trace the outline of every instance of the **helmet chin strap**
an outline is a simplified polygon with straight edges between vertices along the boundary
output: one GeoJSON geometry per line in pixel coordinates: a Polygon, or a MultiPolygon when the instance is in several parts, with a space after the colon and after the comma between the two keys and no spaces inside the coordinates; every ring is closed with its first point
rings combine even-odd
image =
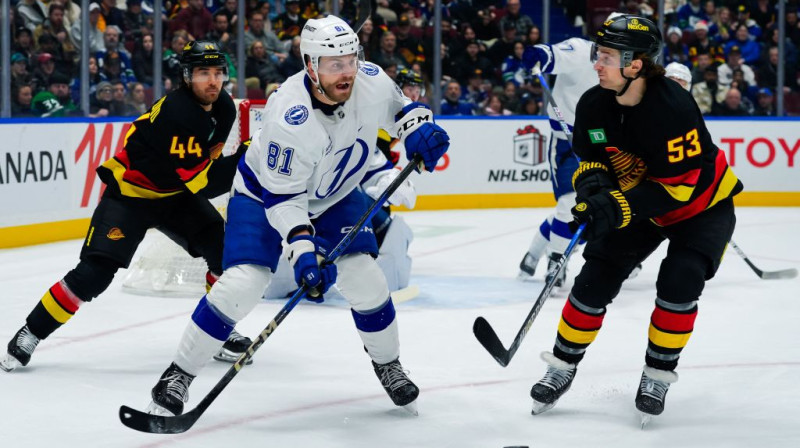
{"type": "Polygon", "coordinates": [[[620,68],[620,73],[622,77],[626,79],[626,82],[623,88],[618,92],[616,94],[617,97],[623,96],[634,80],[638,79],[641,75],[641,73],[639,73],[634,77],[633,78],[625,76],[624,72],[624,68],[620,68]]]}

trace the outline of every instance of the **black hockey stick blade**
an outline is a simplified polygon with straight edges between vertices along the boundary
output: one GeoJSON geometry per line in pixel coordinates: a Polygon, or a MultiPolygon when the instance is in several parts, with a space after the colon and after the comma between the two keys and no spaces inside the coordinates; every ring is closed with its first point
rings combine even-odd
{"type": "Polygon", "coordinates": [[[190,429],[199,418],[201,411],[197,408],[187,413],[172,417],[148,414],[124,405],[120,407],[119,414],[120,421],[126,426],[135,430],[148,433],[161,434],[175,434],[182,433],[190,429]]]}
{"type": "Polygon", "coordinates": [[[473,325],[473,332],[475,336],[481,344],[494,358],[501,366],[506,367],[510,361],[509,356],[509,352],[505,348],[494,330],[485,318],[481,317],[477,317],[473,325]]]}
{"type": "Polygon", "coordinates": [[[360,0],[357,6],[357,19],[354,28],[356,34],[358,34],[366,21],[370,17],[371,13],[371,0],[360,0]]]}
{"type": "Polygon", "coordinates": [[[759,278],[767,280],[772,279],[788,279],[795,278],[798,274],[798,269],[792,268],[774,271],[764,271],[760,269],[755,265],[738,245],[733,240],[729,240],[729,244],[753,271],[759,278]]]}

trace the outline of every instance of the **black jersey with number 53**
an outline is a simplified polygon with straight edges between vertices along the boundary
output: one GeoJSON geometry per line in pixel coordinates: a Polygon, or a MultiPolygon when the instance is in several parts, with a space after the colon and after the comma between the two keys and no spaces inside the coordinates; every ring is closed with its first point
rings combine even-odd
{"type": "Polygon", "coordinates": [[[97,170],[100,177],[112,190],[129,197],[156,199],[172,196],[184,192],[197,193],[212,184],[216,173],[225,175],[232,179],[237,159],[223,162],[220,158],[221,152],[236,116],[235,104],[224,89],[208,113],[197,103],[188,87],[183,86],[158,100],[148,111],[133,122],[125,137],[123,150],[102,164],[97,170]]]}
{"type": "Polygon", "coordinates": [[[650,219],[657,224],[664,226],[692,217],[722,200],[739,193],[744,187],[728,165],[724,154],[713,142],[700,112],[692,96],[675,82],[660,76],[647,80],[646,93],[636,106],[623,106],[617,103],[614,92],[597,86],[584,93],[577,106],[572,148],[583,162],[600,162],[606,165],[630,204],[634,219],[650,219]]]}

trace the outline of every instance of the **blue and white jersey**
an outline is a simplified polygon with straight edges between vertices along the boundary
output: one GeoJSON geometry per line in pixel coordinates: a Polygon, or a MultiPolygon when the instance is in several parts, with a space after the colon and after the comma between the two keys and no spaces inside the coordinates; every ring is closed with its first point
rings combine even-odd
{"type": "MultiPolygon", "coordinates": [[[[542,68],[543,73],[557,74],[557,79],[552,90],[553,99],[558,106],[571,132],[575,119],[575,111],[579,99],[588,89],[598,84],[599,80],[590,60],[592,42],[581,38],[571,38],[553,45],[541,44],[536,46],[548,53],[548,61],[542,68]]],[[[566,140],[566,136],[561,129],[552,106],[548,103],[547,110],[552,130],[557,138],[566,140]]]]}
{"type": "Polygon", "coordinates": [[[306,78],[305,71],[293,75],[271,96],[264,111],[264,126],[252,136],[250,147],[240,162],[234,181],[235,190],[263,203],[269,223],[286,239],[290,231],[298,226],[311,225],[310,221],[346,196],[373,173],[392,167],[375,147],[379,127],[388,130],[393,134],[395,116],[410,101],[389,77],[376,64],[364,63],[357,73],[350,99],[338,107],[329,115],[312,106],[310,89],[314,88],[306,78]]]}

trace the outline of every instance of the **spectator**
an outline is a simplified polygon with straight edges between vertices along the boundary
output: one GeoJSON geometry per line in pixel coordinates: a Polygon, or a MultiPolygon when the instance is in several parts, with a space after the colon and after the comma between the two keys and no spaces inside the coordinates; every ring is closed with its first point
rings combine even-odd
{"type": "Polygon", "coordinates": [[[739,90],[735,88],[728,90],[725,96],[724,102],[715,104],[714,108],[712,110],[712,115],[727,117],[744,117],[749,116],[747,110],[743,107],[741,94],[739,90]]]}
{"type": "MultiPolygon", "coordinates": [[[[732,83],[734,70],[739,69],[743,71],[745,80],[751,85],[755,85],[755,75],[751,67],[745,63],[745,59],[741,57],[741,53],[738,46],[732,46],[729,50],[726,63],[718,67],[719,80],[720,84],[728,86],[732,83]]],[[[741,27],[740,30],[745,28],[741,27]]]]}
{"type": "Polygon", "coordinates": [[[505,82],[502,92],[502,98],[504,106],[511,111],[515,111],[519,109],[519,92],[518,85],[511,81],[507,81],[509,82],[505,82]]]}
{"type": "Polygon", "coordinates": [[[78,114],[78,107],[71,99],[69,85],[69,77],[63,74],[56,72],[49,78],[48,85],[48,89],[37,93],[33,98],[31,107],[35,115],[43,118],[50,117],[62,117],[78,114]]]}
{"type": "Polygon", "coordinates": [[[774,96],[771,89],[765,87],[758,90],[757,98],[757,102],[753,116],[776,116],[776,113],[774,100],[774,96]]]}
{"type": "Polygon", "coordinates": [[[34,40],[38,42],[40,38],[44,34],[48,34],[59,43],[61,48],[63,57],[71,63],[77,56],[77,50],[70,37],[67,29],[64,24],[64,7],[58,3],[51,2],[49,8],[48,18],[34,30],[33,35],[34,40]]]}
{"type": "Polygon", "coordinates": [[[760,45],[751,39],[747,27],[744,25],[739,25],[736,29],[735,37],[727,42],[724,48],[726,55],[730,52],[733,47],[737,48],[740,53],[740,57],[743,58],[742,64],[754,65],[759,63],[760,59],[760,45]]]}
{"type": "Polygon", "coordinates": [[[275,34],[271,31],[266,31],[264,27],[264,18],[262,14],[254,11],[250,16],[248,27],[244,34],[245,47],[250,48],[253,42],[260,41],[266,50],[268,56],[278,63],[282,62],[287,56],[284,46],[275,34]]]}
{"type": "Polygon", "coordinates": [[[216,42],[222,52],[227,54],[232,59],[233,59],[232,55],[235,55],[236,51],[235,47],[232,45],[234,41],[231,34],[228,30],[229,26],[227,15],[219,11],[213,15],[213,28],[205,35],[205,39],[216,42]]]}
{"type": "Polygon", "coordinates": [[[237,7],[237,0],[225,0],[222,7],[216,12],[224,14],[228,20],[229,27],[227,31],[231,33],[235,32],[235,28],[238,22],[237,7]]]}
{"type": "Polygon", "coordinates": [[[721,44],[725,44],[731,38],[733,33],[731,11],[728,7],[723,6],[718,9],[718,15],[716,19],[709,27],[709,35],[717,40],[721,44]]]}
{"type": "Polygon", "coordinates": [[[11,95],[11,117],[31,117],[35,115],[31,107],[32,99],[32,86],[29,84],[18,84],[12,84],[11,95]]]}
{"type": "Polygon", "coordinates": [[[500,38],[500,30],[494,8],[493,6],[479,11],[478,12],[479,21],[473,23],[473,27],[478,40],[487,41],[500,38]]]}
{"type": "Polygon", "coordinates": [[[73,24],[81,20],[81,7],[72,0],[61,0],[62,5],[63,4],[65,12],[64,17],[64,23],[65,27],[69,30],[71,29],[73,24]]]}
{"type": "Polygon", "coordinates": [[[465,90],[463,89],[462,97],[467,103],[475,105],[476,112],[480,111],[486,106],[486,102],[491,92],[492,84],[488,81],[488,87],[485,88],[483,74],[480,69],[477,69],[469,75],[465,90]]]}
{"type": "MultiPolygon", "coordinates": [[[[96,58],[90,55],[88,64],[89,76],[89,86],[88,93],[91,97],[95,94],[97,86],[100,82],[109,80],[99,69],[96,58]]],[[[81,89],[80,76],[79,76],[72,79],[70,86],[73,101],[77,103],[80,102],[81,89]]]]}
{"type": "Polygon", "coordinates": [[[736,30],[738,35],[738,28],[741,26],[745,26],[748,31],[748,39],[754,41],[759,40],[762,34],[762,29],[754,20],[750,18],[750,13],[749,6],[743,3],[738,5],[737,10],[738,14],[737,18],[732,25],[731,29],[736,30]]]}
{"type": "Polygon", "coordinates": [[[154,77],[153,62],[154,40],[152,34],[146,33],[135,42],[132,58],[132,64],[136,80],[144,84],[149,87],[153,85],[153,75],[154,77]]]}
{"type": "Polygon", "coordinates": [[[291,48],[287,57],[279,66],[279,73],[285,78],[287,78],[294,74],[303,70],[304,65],[301,53],[300,52],[300,36],[296,36],[292,39],[291,48]]]}
{"type": "MultiPolygon", "coordinates": [[[[90,53],[94,54],[105,50],[104,41],[104,35],[99,25],[101,16],[100,7],[97,3],[91,3],[89,6],[89,39],[90,53]]],[[[77,21],[72,24],[70,31],[71,38],[77,47],[81,47],[81,40],[82,26],[81,21],[77,21]]]]}
{"type": "Polygon", "coordinates": [[[703,5],[701,5],[701,0],[689,0],[688,2],[678,9],[677,15],[678,19],[678,27],[682,30],[693,30],[696,24],[700,21],[710,21],[711,19],[706,13],[703,5]]]}
{"type": "Polygon", "coordinates": [[[100,0],[100,10],[101,16],[98,22],[98,28],[104,32],[110,26],[116,26],[120,31],[125,29],[125,19],[123,11],[116,6],[116,0],[100,0]]]}
{"type": "Polygon", "coordinates": [[[42,53],[37,56],[37,63],[38,65],[34,70],[33,74],[34,88],[35,93],[46,90],[49,83],[50,77],[55,73],[55,61],[53,55],[49,53],[42,53]]]}
{"type": "Polygon", "coordinates": [[[44,22],[47,16],[47,12],[44,8],[45,5],[37,0],[21,0],[16,7],[17,15],[23,19],[25,24],[24,26],[32,32],[41,24],[44,22]]]}
{"type": "Polygon", "coordinates": [[[127,61],[124,53],[116,50],[106,52],[103,59],[98,58],[98,65],[102,73],[110,80],[119,79],[127,85],[137,81],[129,59],[127,61]]]}
{"type": "Polygon", "coordinates": [[[796,8],[788,8],[787,6],[785,15],[786,17],[786,36],[796,47],[800,48],[800,22],[798,22],[798,12],[796,8]]]}
{"type": "Polygon", "coordinates": [[[378,51],[380,43],[380,34],[383,32],[378,28],[374,26],[374,22],[370,19],[367,19],[358,34],[359,38],[359,42],[362,47],[364,52],[364,56],[367,61],[373,61],[372,57],[378,51]]]}
{"type": "Polygon", "coordinates": [[[278,67],[272,59],[268,57],[262,42],[258,41],[254,41],[248,49],[247,53],[248,57],[246,61],[245,78],[258,78],[260,89],[264,90],[269,83],[277,82],[282,83],[285,79],[279,72],[278,67]]]}
{"type": "Polygon", "coordinates": [[[469,75],[477,70],[481,70],[485,77],[490,78],[494,70],[493,64],[485,57],[479,53],[479,47],[477,41],[469,41],[466,47],[466,54],[454,62],[456,73],[456,79],[461,83],[466,84],[469,75]]]}
{"type": "Polygon", "coordinates": [[[397,53],[403,59],[400,61],[406,68],[415,62],[425,62],[424,50],[421,41],[412,34],[412,28],[408,15],[402,15],[398,20],[395,36],[397,53]]]}
{"type": "MultiPolygon", "coordinates": [[[[787,36],[784,41],[784,61],[786,68],[793,72],[797,68],[798,60],[798,48],[787,36]]],[[[776,28],[771,28],[766,31],[768,37],[765,42],[765,48],[768,49],[774,47],[778,47],[779,43],[779,30],[776,28]]],[[[763,54],[764,58],[768,60],[768,54],[763,54]]]]}
{"type": "Polygon", "coordinates": [[[500,29],[505,29],[509,23],[513,23],[518,36],[527,36],[529,31],[534,25],[532,19],[527,15],[520,12],[521,7],[520,0],[507,0],[506,3],[505,13],[499,21],[500,29]]]}
{"type": "Polygon", "coordinates": [[[29,60],[33,58],[34,53],[34,44],[32,31],[25,27],[21,27],[16,30],[15,37],[16,40],[12,48],[12,52],[19,53],[25,56],[29,60]]]}
{"type": "Polygon", "coordinates": [[[506,58],[502,65],[502,78],[504,82],[512,82],[518,86],[523,84],[527,75],[522,63],[522,56],[526,47],[520,40],[514,43],[513,54],[506,58]]]}
{"type": "Polygon", "coordinates": [[[717,68],[712,65],[706,68],[703,81],[693,85],[691,92],[702,114],[707,115],[711,113],[715,105],[724,101],[729,89],[727,86],[718,84],[718,79],[717,68]]]}
{"type": "Polygon", "coordinates": [[[28,60],[26,56],[21,53],[14,53],[11,58],[11,66],[10,70],[11,74],[11,85],[17,85],[30,84],[32,80],[32,76],[28,73],[28,60]]]}
{"type": "Polygon", "coordinates": [[[90,99],[90,110],[89,117],[106,117],[110,115],[111,109],[111,102],[113,98],[113,89],[111,83],[104,81],[98,84],[96,92],[90,99]]]}
{"type": "Polygon", "coordinates": [[[512,115],[511,111],[505,108],[505,106],[503,102],[502,95],[494,94],[494,93],[489,96],[486,107],[483,110],[484,115],[489,116],[505,116],[512,115]]]}
{"type": "Polygon", "coordinates": [[[188,42],[188,34],[185,30],[180,30],[173,35],[170,44],[170,48],[166,49],[163,54],[162,61],[164,77],[169,80],[170,86],[176,88],[180,85],[180,81],[182,77],[182,71],[180,63],[180,59],[183,49],[188,42]]]}
{"type": "Polygon", "coordinates": [[[531,46],[536,45],[541,43],[541,33],[539,27],[533,24],[530,28],[527,34],[524,39],[524,44],[531,46]]]}
{"type": "Polygon", "coordinates": [[[285,5],[286,9],[282,14],[278,15],[273,24],[273,31],[280,40],[289,40],[296,36],[299,36],[302,29],[305,24],[306,20],[301,14],[301,4],[300,0],[285,0],[285,5]]]}
{"type": "MultiPolygon", "coordinates": [[[[758,85],[762,87],[767,87],[777,92],[777,85],[778,57],[779,51],[778,47],[771,47],[768,51],[768,59],[759,70],[758,85]]],[[[794,90],[798,90],[798,83],[796,73],[789,67],[785,64],[784,69],[784,94],[794,90]]]]}
{"type": "Polygon", "coordinates": [[[706,52],[702,52],[697,55],[696,60],[696,64],[691,72],[692,78],[691,82],[694,84],[703,81],[706,68],[712,65],[712,62],[710,54],[706,52]]]}
{"type": "Polygon", "coordinates": [[[132,86],[126,99],[126,102],[132,111],[135,111],[135,115],[141,115],[145,113],[149,107],[146,101],[145,88],[143,84],[139,82],[135,82],[132,86]]]}
{"type": "Polygon", "coordinates": [[[189,40],[196,40],[201,39],[213,29],[213,20],[211,14],[205,7],[202,0],[188,0],[188,6],[181,9],[173,19],[169,21],[169,28],[172,33],[178,30],[184,30],[188,32],[189,36],[189,40]]]}
{"type": "Polygon", "coordinates": [[[540,114],[540,106],[538,102],[534,96],[530,93],[526,92],[520,98],[520,109],[519,113],[523,115],[528,115],[532,116],[540,114]]]}
{"type": "Polygon", "coordinates": [[[474,105],[466,102],[461,99],[462,94],[461,90],[461,86],[458,81],[450,80],[446,85],[445,93],[441,103],[441,108],[440,115],[456,115],[460,116],[465,115],[467,116],[474,115],[474,105]]]}
{"type": "Polygon", "coordinates": [[[700,53],[707,53],[715,64],[723,64],[725,61],[725,54],[721,45],[717,42],[709,37],[708,26],[705,21],[701,21],[695,24],[694,31],[694,40],[688,49],[689,59],[694,66],[697,66],[697,58],[700,53]]]}
{"type": "Polygon", "coordinates": [[[112,81],[112,91],[111,108],[109,111],[109,116],[137,116],[141,114],[126,102],[126,84],[119,80],[112,81]]]}
{"type": "Polygon", "coordinates": [[[502,63],[504,59],[513,53],[513,49],[514,43],[518,40],[516,26],[514,22],[507,22],[503,25],[502,32],[502,37],[494,42],[486,53],[486,57],[490,60],[495,67],[499,67],[502,63]]]}
{"type": "Polygon", "coordinates": [[[776,15],[775,11],[776,9],[775,0],[755,0],[755,7],[751,11],[750,17],[755,21],[762,30],[765,30],[770,27],[773,26],[776,20],[776,15]]]}
{"type": "Polygon", "coordinates": [[[385,69],[391,64],[400,65],[404,63],[404,61],[397,51],[397,43],[396,36],[391,31],[385,31],[381,37],[379,50],[372,57],[371,61],[385,69]]]}
{"type": "Polygon", "coordinates": [[[689,55],[687,47],[682,41],[682,31],[677,27],[672,26],[668,29],[663,52],[663,60],[665,65],[674,62],[680,63],[688,66],[690,64],[689,59],[689,55]]]}
{"type": "Polygon", "coordinates": [[[743,72],[740,68],[733,71],[733,80],[731,84],[731,89],[735,89],[739,90],[741,98],[741,106],[747,111],[748,115],[752,115],[754,111],[754,102],[756,98],[758,87],[750,84],[745,81],[743,72]]]}
{"type": "Polygon", "coordinates": [[[136,42],[140,40],[143,35],[151,33],[150,27],[148,25],[148,20],[142,9],[142,0],[126,0],[127,9],[124,13],[124,36],[126,42],[136,42]]]}

